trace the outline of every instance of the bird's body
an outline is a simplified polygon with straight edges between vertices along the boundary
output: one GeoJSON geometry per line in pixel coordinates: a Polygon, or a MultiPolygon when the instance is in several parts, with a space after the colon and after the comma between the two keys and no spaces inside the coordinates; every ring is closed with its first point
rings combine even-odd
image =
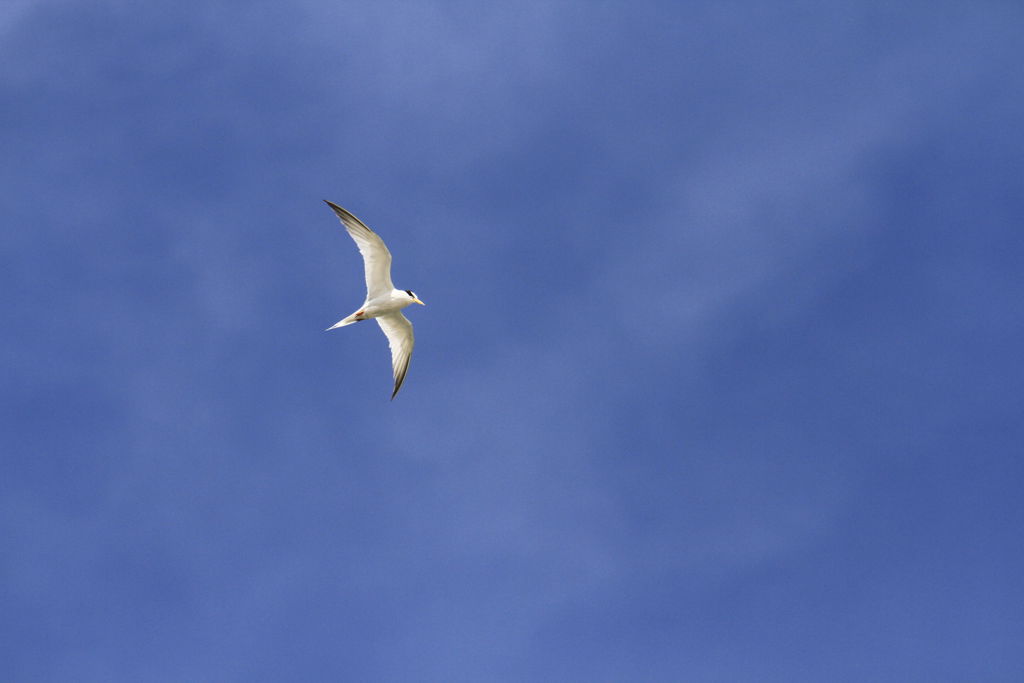
{"type": "Polygon", "coordinates": [[[329,328],[331,330],[365,320],[375,319],[388,339],[391,352],[395,384],[391,398],[393,399],[404,382],[414,344],[414,337],[411,323],[400,311],[413,303],[423,304],[411,290],[398,290],[392,284],[390,275],[391,255],[383,240],[351,213],[337,205],[325,200],[338,217],[356,243],[363,258],[367,291],[367,295],[361,308],[329,328]]]}
{"type": "Polygon", "coordinates": [[[411,300],[406,291],[396,289],[385,295],[372,299],[367,298],[359,310],[327,329],[330,330],[365,320],[377,318],[388,315],[399,314],[401,310],[415,302],[411,300]]]}

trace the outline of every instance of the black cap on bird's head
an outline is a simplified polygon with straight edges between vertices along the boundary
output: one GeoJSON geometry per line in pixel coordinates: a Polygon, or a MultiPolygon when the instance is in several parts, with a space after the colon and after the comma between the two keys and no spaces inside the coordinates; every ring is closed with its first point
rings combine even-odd
{"type": "Polygon", "coordinates": [[[415,293],[410,290],[404,290],[407,295],[412,299],[414,303],[419,303],[417,304],[425,305],[415,294],[415,293]]]}

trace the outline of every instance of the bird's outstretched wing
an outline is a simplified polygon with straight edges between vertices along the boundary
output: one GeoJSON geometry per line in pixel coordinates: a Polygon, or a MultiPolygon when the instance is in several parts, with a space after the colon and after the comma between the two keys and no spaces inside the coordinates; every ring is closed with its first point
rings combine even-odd
{"type": "Polygon", "coordinates": [[[399,310],[375,318],[388,340],[392,356],[393,372],[395,383],[391,398],[393,399],[403,384],[409,365],[414,344],[414,337],[412,324],[399,310]]]}
{"type": "Polygon", "coordinates": [[[324,200],[339,218],[349,234],[356,243],[364,261],[365,277],[367,289],[367,300],[374,299],[381,295],[388,294],[394,289],[390,274],[392,257],[383,240],[356,217],[345,209],[329,201],[324,200]]]}

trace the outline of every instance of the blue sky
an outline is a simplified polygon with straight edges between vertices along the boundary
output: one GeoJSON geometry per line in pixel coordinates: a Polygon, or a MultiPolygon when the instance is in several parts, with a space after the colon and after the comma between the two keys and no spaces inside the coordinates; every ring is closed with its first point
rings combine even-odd
{"type": "Polygon", "coordinates": [[[3,407],[0,417],[0,653],[5,679],[24,681],[342,680],[423,681],[1019,681],[1024,674],[1023,383],[1024,10],[1011,2],[649,2],[176,2],[9,0],[0,7],[0,167],[3,407]],[[393,403],[386,341],[374,325],[322,331],[362,303],[361,260],[323,198],[351,209],[390,243],[397,287],[414,289],[429,305],[410,312],[418,340],[406,385],[393,403]]]}

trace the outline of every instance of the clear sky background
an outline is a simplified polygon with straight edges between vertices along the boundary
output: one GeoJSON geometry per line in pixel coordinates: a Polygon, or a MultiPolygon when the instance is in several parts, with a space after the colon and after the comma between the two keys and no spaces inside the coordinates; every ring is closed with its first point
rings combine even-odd
{"type": "Polygon", "coordinates": [[[450,2],[7,0],[0,5],[0,368],[0,679],[15,681],[1024,681],[1024,304],[1024,6],[1016,2],[450,2]],[[394,281],[428,303],[409,311],[418,340],[407,382],[393,403],[387,343],[374,324],[323,332],[363,302],[362,264],[354,245],[322,198],[347,207],[383,236],[394,254],[394,281]]]}

